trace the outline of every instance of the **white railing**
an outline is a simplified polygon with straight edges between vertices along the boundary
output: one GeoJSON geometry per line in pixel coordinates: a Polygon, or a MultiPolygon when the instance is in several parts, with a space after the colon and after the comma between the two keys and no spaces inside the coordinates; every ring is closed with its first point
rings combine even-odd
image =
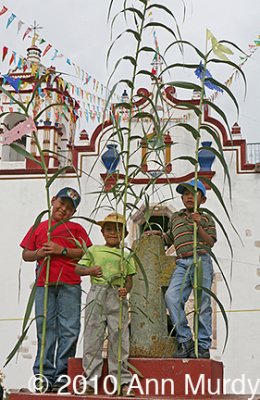
{"type": "Polygon", "coordinates": [[[248,143],[247,146],[247,163],[253,164],[260,163],[260,143],[248,143]]]}

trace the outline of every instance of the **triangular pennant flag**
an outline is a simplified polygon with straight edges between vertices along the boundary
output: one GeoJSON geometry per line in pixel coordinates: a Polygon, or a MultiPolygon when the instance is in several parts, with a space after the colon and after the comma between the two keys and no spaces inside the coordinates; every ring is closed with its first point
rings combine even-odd
{"type": "Polygon", "coordinates": [[[0,12],[0,17],[2,15],[8,10],[7,7],[3,6],[0,12]]]}
{"type": "Polygon", "coordinates": [[[52,61],[57,57],[58,51],[56,48],[54,54],[51,59],[52,61]]]}
{"type": "Polygon", "coordinates": [[[45,56],[47,52],[51,49],[52,45],[50,44],[48,44],[45,48],[43,52],[42,56],[45,56]]]}
{"type": "Polygon", "coordinates": [[[24,23],[23,21],[19,20],[18,22],[17,35],[18,35],[20,31],[22,26],[24,23]]]}
{"type": "Polygon", "coordinates": [[[4,61],[6,56],[8,52],[8,49],[5,45],[3,48],[2,57],[2,61],[4,61]]]}
{"type": "Polygon", "coordinates": [[[7,29],[16,17],[16,16],[13,12],[10,17],[9,17],[7,22],[6,29],[7,29]]]}
{"type": "Polygon", "coordinates": [[[10,84],[15,90],[17,92],[19,91],[19,87],[21,82],[21,79],[19,78],[14,78],[8,75],[3,75],[4,80],[4,84],[6,82],[10,84]]]}
{"type": "Polygon", "coordinates": [[[27,37],[30,32],[31,32],[32,28],[28,27],[24,34],[22,39],[24,40],[26,37],[26,35],[27,37]]]}
{"type": "Polygon", "coordinates": [[[13,63],[15,59],[15,55],[13,51],[11,57],[9,61],[9,65],[13,65],[11,64],[13,63]]]}

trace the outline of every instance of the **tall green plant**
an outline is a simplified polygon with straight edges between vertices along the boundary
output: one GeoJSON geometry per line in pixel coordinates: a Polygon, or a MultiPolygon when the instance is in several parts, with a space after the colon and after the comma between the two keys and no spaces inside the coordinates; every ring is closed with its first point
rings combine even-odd
{"type": "MultiPolygon", "coordinates": [[[[151,4],[145,0],[137,0],[134,5],[128,6],[129,2],[125,0],[121,11],[112,18],[111,29],[119,16],[124,15],[126,21],[132,20],[134,24],[117,36],[108,50],[108,59],[115,44],[121,39],[126,39],[127,35],[131,35],[134,45],[134,50],[132,55],[126,55],[118,60],[112,73],[109,82],[112,78],[122,61],[128,62],[132,69],[131,78],[122,79],[114,85],[111,94],[122,85],[129,87],[129,102],[116,104],[116,109],[125,108],[128,114],[128,118],[126,126],[122,126],[121,121],[114,119],[114,134],[111,136],[120,144],[120,153],[124,170],[124,179],[122,183],[117,183],[111,192],[113,199],[116,203],[116,207],[122,206],[124,216],[137,209],[141,199],[146,198],[149,204],[148,193],[154,182],[152,181],[142,189],[140,195],[136,194],[131,182],[131,178],[137,175],[140,171],[140,167],[132,162],[134,154],[132,143],[142,139],[142,136],[134,136],[132,133],[134,121],[139,118],[140,122],[148,117],[151,121],[157,140],[163,149],[163,141],[158,140],[163,136],[164,129],[167,127],[162,127],[156,106],[157,101],[161,99],[161,94],[158,89],[156,99],[154,102],[148,97],[144,99],[150,103],[153,110],[153,114],[136,110],[135,105],[136,98],[135,94],[137,77],[142,76],[149,76],[153,78],[159,90],[159,80],[152,74],[148,70],[140,69],[140,60],[143,55],[149,53],[159,56],[158,51],[150,46],[145,45],[143,38],[146,31],[155,28],[160,28],[170,33],[175,41],[178,37],[178,25],[177,28],[177,34],[168,26],[158,21],[149,21],[149,15],[153,8],[157,8],[170,15],[175,25],[175,17],[169,9],[159,4],[151,4]]],[[[120,299],[119,323],[118,328],[119,333],[118,348],[118,364],[117,391],[120,395],[121,379],[121,362],[122,334],[122,299],[120,299]]],[[[121,283],[122,288],[124,284],[125,274],[123,259],[126,227],[124,225],[122,242],[121,283]]],[[[161,150],[152,143],[150,146],[148,155],[155,150],[158,156],[161,150]]],[[[109,18],[110,16],[114,0],[111,0],[109,8],[109,18]]],[[[147,133],[143,127],[143,134],[149,146],[147,133]]],[[[160,165],[160,157],[153,159],[160,165]]]]}
{"type": "MultiPolygon", "coordinates": [[[[46,154],[50,154],[58,156],[58,154],[49,150],[42,148],[37,135],[37,131],[32,131],[30,137],[34,141],[39,155],[39,159],[29,152],[15,143],[10,145],[11,148],[26,158],[38,164],[44,174],[47,209],[41,212],[37,217],[32,228],[35,229],[40,223],[43,216],[47,214],[48,222],[47,241],[51,241],[51,233],[54,227],[51,226],[51,205],[50,186],[65,172],[73,168],[79,180],[77,172],[74,167],[68,166],[60,168],[52,175],[49,174],[49,169],[45,158],[46,154]]],[[[43,365],[46,339],[46,329],[48,306],[48,295],[49,279],[51,256],[47,256],[44,261],[46,268],[46,277],[44,289],[44,301],[43,316],[42,337],[40,353],[40,376],[44,376],[44,369],[43,365]]],[[[8,356],[5,365],[7,365],[17,352],[25,337],[31,325],[30,318],[35,297],[36,283],[35,283],[30,294],[23,321],[22,331],[18,341],[8,356]]],[[[28,118],[31,112],[31,108],[33,104],[33,100],[38,92],[38,88],[48,77],[50,73],[46,73],[36,84],[31,97],[26,108],[24,104],[2,87],[0,89],[16,104],[22,109],[24,113],[20,113],[22,118],[28,118]]],[[[35,123],[45,111],[50,108],[59,105],[60,107],[64,103],[53,103],[40,110],[34,118],[35,123]]],[[[40,390],[42,390],[42,380],[40,383],[40,390]]],[[[1,117],[5,115],[7,113],[2,113],[1,117]]],[[[83,219],[89,220],[87,217],[83,219]]],[[[76,244],[80,247],[80,243],[76,244]]]]}
{"type": "MultiPolygon", "coordinates": [[[[211,137],[217,148],[206,147],[217,157],[224,171],[225,179],[227,179],[231,199],[231,180],[217,131],[203,119],[205,107],[212,109],[224,122],[230,133],[230,129],[225,112],[206,97],[206,87],[219,88],[229,97],[238,111],[238,104],[235,97],[227,86],[209,75],[207,69],[209,65],[214,64],[220,67],[224,65],[236,69],[246,82],[244,74],[240,67],[235,63],[228,59],[227,55],[232,55],[231,47],[241,52],[240,48],[234,43],[227,41],[218,41],[211,32],[207,32],[207,45],[204,53],[190,42],[177,38],[173,30],[159,21],[147,22],[149,11],[159,9],[172,18],[174,25],[176,22],[174,16],[170,10],[163,5],[142,0],[136,1],[133,7],[125,0],[121,11],[114,16],[111,25],[113,27],[118,17],[123,14],[129,25],[127,29],[116,37],[108,51],[108,59],[117,42],[127,35],[131,35],[133,40],[136,44],[135,51],[130,55],[124,55],[115,63],[115,67],[111,75],[111,80],[122,61],[132,65],[132,75],[130,80],[127,76],[114,85],[111,95],[122,84],[128,87],[130,93],[128,102],[115,105],[115,110],[125,107],[129,116],[127,126],[122,126],[120,119],[114,118],[114,131],[108,140],[116,141],[120,146],[123,167],[125,175],[124,182],[117,182],[108,196],[117,206],[122,205],[124,214],[139,209],[139,205],[143,199],[146,205],[145,216],[148,225],[150,216],[149,210],[149,192],[156,182],[156,177],[143,187],[137,195],[131,182],[131,178],[136,176],[141,170],[140,166],[130,162],[135,153],[131,148],[131,144],[145,138],[148,148],[147,157],[154,155],[154,160],[163,174],[164,168],[160,153],[164,146],[160,140],[169,127],[170,118],[163,123],[157,112],[158,105],[162,100],[165,87],[170,86],[177,88],[200,91],[200,104],[196,106],[190,102],[180,102],[179,106],[194,113],[198,119],[196,128],[188,123],[177,123],[173,129],[183,128],[194,137],[195,145],[193,157],[186,155],[177,158],[174,160],[183,160],[191,164],[194,171],[195,186],[193,191],[195,196],[195,204],[194,211],[197,212],[197,185],[199,174],[198,154],[201,149],[201,137],[205,132],[211,137]],[[146,69],[139,69],[139,60],[143,52],[159,55],[164,60],[173,46],[177,46],[181,50],[187,46],[193,49],[198,60],[197,63],[190,64],[182,62],[166,65],[158,77],[146,69]],[[171,34],[175,40],[166,48],[164,58],[156,50],[143,44],[144,33],[149,28],[162,28],[171,34]],[[136,79],[140,76],[152,78],[156,88],[153,99],[144,95],[138,96],[149,102],[152,112],[144,112],[135,109],[136,95],[136,79]],[[201,84],[184,81],[163,81],[169,72],[174,72],[177,67],[186,70],[200,70],[201,84]],[[148,132],[143,123],[144,119],[149,119],[156,136],[158,145],[149,146],[148,132]],[[132,135],[134,121],[138,118],[142,128],[142,135],[132,135]],[[133,26],[128,22],[133,20],[133,26]]],[[[202,268],[201,261],[197,255],[197,245],[198,239],[197,226],[194,222],[194,282],[194,326],[195,352],[198,357],[198,320],[200,311],[202,290],[206,291],[215,299],[221,310],[226,326],[226,337],[224,349],[228,338],[228,328],[227,317],[223,306],[215,294],[202,286],[202,268]]],[[[223,208],[233,227],[232,222],[219,190],[208,178],[199,178],[210,186],[223,208]]],[[[232,254],[232,248],[225,227],[214,214],[205,209],[216,220],[226,237],[232,254]]],[[[120,348],[121,344],[119,339],[118,350],[118,392],[120,384],[120,348]]],[[[114,1],[110,0],[109,15],[111,14],[114,1]]],[[[223,275],[230,297],[231,295],[225,276],[223,275]]],[[[215,254],[211,254],[219,267],[215,254]]],[[[122,279],[125,274],[122,268],[122,279]]],[[[159,198],[158,189],[155,190],[159,198]]],[[[177,36],[179,31],[177,26],[177,36]]]]}

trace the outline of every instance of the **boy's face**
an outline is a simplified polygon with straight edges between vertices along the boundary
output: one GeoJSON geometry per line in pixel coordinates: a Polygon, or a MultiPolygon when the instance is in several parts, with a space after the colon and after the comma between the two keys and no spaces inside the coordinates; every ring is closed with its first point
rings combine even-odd
{"type": "Polygon", "coordinates": [[[71,217],[75,212],[75,209],[71,200],[68,198],[53,197],[52,200],[52,219],[58,222],[71,217]]]}
{"type": "MultiPolygon", "coordinates": [[[[187,210],[192,211],[194,210],[194,197],[193,193],[186,189],[185,189],[183,193],[182,198],[183,203],[187,210]]],[[[198,207],[206,201],[206,197],[203,196],[200,190],[199,190],[197,195],[197,199],[198,207]]]]}
{"type": "Polygon", "coordinates": [[[120,243],[122,239],[122,235],[123,225],[119,223],[111,222],[106,222],[103,226],[102,230],[101,230],[103,235],[106,242],[106,246],[111,247],[119,247],[120,243]]]}

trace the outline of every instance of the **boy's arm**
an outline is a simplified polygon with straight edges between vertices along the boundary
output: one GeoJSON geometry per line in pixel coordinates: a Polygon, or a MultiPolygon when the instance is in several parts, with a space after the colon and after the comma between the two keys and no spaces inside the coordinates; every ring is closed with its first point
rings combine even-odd
{"type": "MultiPolygon", "coordinates": [[[[36,261],[50,255],[54,255],[63,257],[62,252],[64,249],[64,247],[54,242],[48,242],[50,243],[45,243],[42,247],[35,250],[33,250],[23,249],[22,256],[23,260],[26,261],[36,261]]],[[[80,259],[84,253],[84,251],[80,248],[66,248],[66,257],[68,257],[72,259],[80,259]]]]}
{"type": "Polygon", "coordinates": [[[193,213],[192,217],[194,222],[197,224],[198,232],[198,234],[203,241],[207,243],[210,247],[213,247],[215,243],[216,240],[206,232],[200,224],[201,219],[201,215],[197,212],[198,213],[193,213]]]}
{"type": "Polygon", "coordinates": [[[38,248],[40,249],[33,250],[23,249],[22,256],[23,260],[31,262],[36,261],[42,258],[44,258],[44,255],[41,250],[43,249],[38,248]]]}
{"type": "Polygon", "coordinates": [[[80,275],[81,276],[88,276],[86,275],[94,276],[99,278],[103,276],[102,267],[99,266],[87,267],[79,265],[76,265],[75,270],[76,274],[80,275]]]}
{"type": "Polygon", "coordinates": [[[121,288],[118,289],[119,296],[123,298],[125,298],[130,291],[131,291],[132,287],[132,275],[128,275],[126,278],[125,285],[125,287],[121,288]]]}

